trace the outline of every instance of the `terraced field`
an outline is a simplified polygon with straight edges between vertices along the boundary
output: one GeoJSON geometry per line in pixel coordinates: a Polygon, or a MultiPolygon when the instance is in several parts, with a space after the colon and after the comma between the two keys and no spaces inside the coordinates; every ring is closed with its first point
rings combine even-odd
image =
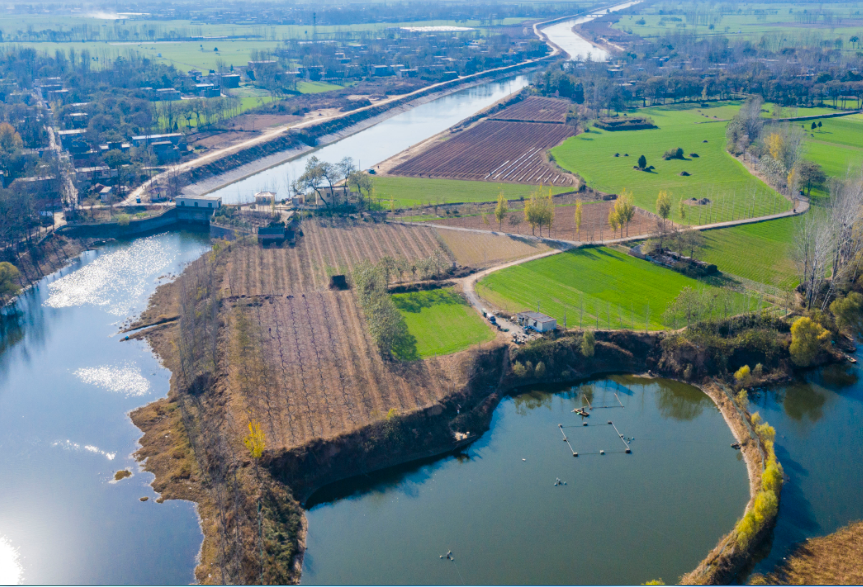
{"type": "MultiPolygon", "coordinates": [[[[563,326],[565,316],[568,327],[580,326],[604,328],[661,329],[671,326],[663,323],[662,314],[685,286],[699,289],[712,287],[681,274],[608,248],[578,249],[512,267],[490,274],[478,283],[476,289],[480,296],[507,312],[513,313],[529,309],[540,311],[553,317],[563,326]]],[[[741,303],[743,298],[735,293],[735,303],[741,303]]]]}

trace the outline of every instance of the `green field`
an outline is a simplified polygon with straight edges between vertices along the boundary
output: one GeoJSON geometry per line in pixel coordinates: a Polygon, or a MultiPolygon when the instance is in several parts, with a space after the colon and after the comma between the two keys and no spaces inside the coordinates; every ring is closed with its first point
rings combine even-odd
{"type": "Polygon", "coordinates": [[[792,258],[792,250],[795,225],[800,221],[800,216],[703,232],[707,244],[699,259],[715,264],[724,273],[729,273],[753,281],[786,289],[797,284],[797,270],[792,258]]]}
{"type": "MultiPolygon", "coordinates": [[[[383,207],[388,208],[390,200],[395,200],[396,207],[407,207],[415,205],[442,204],[495,201],[502,190],[507,199],[527,198],[538,186],[511,184],[500,184],[488,182],[398,177],[374,177],[374,197],[381,200],[383,207]]],[[[551,188],[554,194],[571,191],[571,188],[551,188]]]]}
{"type": "MultiPolygon", "coordinates": [[[[844,178],[849,171],[858,172],[863,164],[863,116],[859,115],[819,120],[823,126],[815,130],[811,130],[811,122],[807,121],[802,123],[806,129],[807,137],[805,144],[804,157],[821,165],[827,175],[831,177],[844,178]]],[[[817,192],[813,191],[813,196],[821,197],[827,194],[823,189],[817,192]]]]}
{"type": "MultiPolygon", "coordinates": [[[[477,283],[477,292],[485,299],[509,312],[537,309],[557,319],[559,325],[563,325],[565,311],[568,327],[579,326],[582,303],[584,310],[583,327],[596,327],[599,314],[599,328],[618,328],[622,326],[644,330],[649,306],[649,329],[665,329],[661,316],[684,287],[700,288],[713,287],[678,273],[608,248],[598,248],[582,248],[511,267],[491,274],[477,283]]],[[[743,298],[735,293],[737,303],[743,298]]]]}
{"type": "Polygon", "coordinates": [[[321,93],[329,91],[342,89],[344,87],[339,85],[316,81],[301,81],[297,83],[297,91],[304,94],[308,94],[321,93]]]}
{"type": "Polygon", "coordinates": [[[633,193],[636,205],[654,213],[659,190],[670,191],[673,204],[672,218],[677,222],[681,221],[677,204],[680,199],[707,198],[713,203],[708,206],[687,206],[685,223],[699,225],[753,216],[760,216],[791,210],[790,202],[749,173],[744,166],[725,151],[725,120],[732,117],[738,106],[731,103],[704,108],[691,104],[640,109],[637,114],[649,116],[659,128],[642,130],[609,132],[592,129],[569,139],[551,151],[559,165],[582,176],[590,186],[605,192],[620,193],[624,188],[633,193]],[[664,151],[679,147],[684,150],[685,160],[662,160],[664,151]],[[645,172],[633,169],[640,155],[644,155],[655,171],[645,172]],[[679,176],[682,171],[690,173],[688,177],[679,176]]]}
{"type": "MultiPolygon", "coordinates": [[[[493,339],[496,335],[477,313],[473,311],[466,301],[451,289],[435,290],[392,295],[393,301],[403,316],[409,332],[416,341],[416,358],[450,354],[493,339]]],[[[409,352],[402,354],[414,355],[409,352]]]]}

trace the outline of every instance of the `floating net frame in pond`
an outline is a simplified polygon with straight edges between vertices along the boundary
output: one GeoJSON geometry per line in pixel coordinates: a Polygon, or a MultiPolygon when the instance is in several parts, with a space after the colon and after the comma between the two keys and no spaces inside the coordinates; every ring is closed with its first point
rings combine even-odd
{"type": "MultiPolygon", "coordinates": [[[[610,419],[607,424],[612,426],[625,447],[624,454],[631,454],[631,446],[610,419]]],[[[579,453],[575,451],[564,431],[565,427],[561,424],[557,425],[562,434],[563,440],[569,447],[573,457],[578,457],[579,453]]],[[[567,426],[566,428],[584,428],[589,427],[586,421],[580,426],[567,426]]],[[[602,449],[598,451],[600,455],[604,455],[606,451],[602,449]]],[[[594,453],[583,453],[586,454],[596,454],[594,453]]]]}

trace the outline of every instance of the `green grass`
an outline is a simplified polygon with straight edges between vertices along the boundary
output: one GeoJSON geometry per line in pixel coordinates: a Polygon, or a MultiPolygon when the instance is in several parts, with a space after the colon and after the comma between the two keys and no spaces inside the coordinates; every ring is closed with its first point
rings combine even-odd
{"type": "Polygon", "coordinates": [[[477,313],[473,311],[466,301],[451,289],[425,291],[392,295],[394,303],[403,316],[409,332],[415,338],[418,358],[450,354],[493,339],[495,334],[477,313]]]}
{"type": "MultiPolygon", "coordinates": [[[[502,190],[507,199],[527,198],[531,192],[535,191],[537,186],[456,180],[392,177],[374,177],[375,198],[382,200],[382,206],[388,209],[390,199],[395,200],[396,207],[408,207],[414,205],[459,203],[495,201],[502,190]]],[[[554,194],[571,191],[571,188],[551,188],[554,194]]]]}
{"type": "Polygon", "coordinates": [[[822,128],[811,130],[811,122],[803,122],[807,135],[804,157],[820,164],[828,176],[840,178],[844,177],[849,170],[858,170],[863,162],[863,116],[857,115],[821,120],[822,128]]]}
{"type": "Polygon", "coordinates": [[[737,104],[724,104],[703,109],[694,104],[681,104],[673,106],[651,107],[639,110],[637,114],[651,117],[659,129],[607,132],[594,129],[571,138],[551,151],[559,165],[582,176],[590,186],[605,192],[620,193],[624,188],[632,192],[637,206],[655,213],[655,204],[659,190],[671,191],[673,205],[672,217],[677,222],[681,221],[677,204],[680,199],[707,198],[714,203],[710,206],[687,206],[686,224],[704,224],[740,218],[742,214],[759,216],[790,210],[791,203],[748,172],[745,167],[725,151],[725,122],[714,121],[713,116],[721,120],[730,118],[738,108],[737,104]],[[662,160],[664,151],[678,147],[684,150],[686,160],[662,160]],[[644,155],[655,171],[645,172],[633,169],[640,155],[644,155]],[[679,176],[682,171],[690,173],[689,177],[679,176]],[[688,157],[695,152],[699,157],[688,157]]]}
{"type": "Polygon", "coordinates": [[[583,248],[551,256],[505,269],[491,274],[477,283],[477,291],[484,298],[509,312],[536,310],[538,303],[540,311],[554,317],[562,327],[565,311],[569,327],[579,326],[580,304],[584,305],[584,327],[596,327],[598,314],[600,328],[620,328],[619,308],[623,326],[636,329],[645,328],[648,306],[650,314],[649,329],[663,329],[662,315],[685,286],[700,289],[711,286],[678,273],[608,248],[583,248]],[[609,307],[611,312],[610,322],[608,316],[609,307]]]}
{"type": "Polygon", "coordinates": [[[792,250],[795,225],[800,221],[800,217],[792,217],[765,222],[702,232],[706,240],[706,246],[700,257],[704,261],[715,264],[724,273],[729,273],[753,281],[783,288],[793,287],[798,282],[796,267],[792,259],[792,250]]]}
{"type": "Polygon", "coordinates": [[[300,93],[307,94],[320,93],[329,91],[342,89],[342,86],[318,81],[301,81],[297,83],[297,89],[300,93]]]}

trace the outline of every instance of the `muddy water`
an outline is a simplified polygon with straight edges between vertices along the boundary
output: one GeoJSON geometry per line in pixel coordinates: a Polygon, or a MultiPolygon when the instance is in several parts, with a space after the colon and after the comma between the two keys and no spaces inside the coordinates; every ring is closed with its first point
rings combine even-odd
{"type": "Polygon", "coordinates": [[[735,439],[712,401],[697,389],[680,383],[623,376],[567,387],[538,387],[504,400],[496,410],[490,431],[462,454],[387,471],[320,490],[308,504],[308,544],[302,580],[307,584],[639,584],[659,576],[669,583],[694,567],[733,525],[748,500],[748,478],[740,454],[729,446],[735,439]],[[586,428],[572,410],[582,405],[585,392],[595,408],[586,428]],[[612,420],[623,435],[632,438],[630,455],[608,420],[612,420]],[[562,428],[580,457],[574,459],[557,425],[562,428]],[[438,557],[452,550],[454,563],[438,557]],[[566,485],[554,485],[559,477],[566,485]]]}
{"type": "Polygon", "coordinates": [[[365,130],[291,161],[264,171],[210,193],[209,195],[220,196],[225,203],[232,203],[252,201],[256,192],[266,190],[277,193],[280,198],[288,196],[288,186],[302,174],[308,158],[314,156],[324,161],[335,163],[346,157],[352,158],[355,164],[367,169],[428,138],[435,135],[484,108],[528,85],[529,79],[524,74],[513,78],[487,83],[453,93],[399,114],[365,130]]]}
{"type": "Polygon", "coordinates": [[[769,551],[755,569],[759,572],[768,572],[797,544],[808,538],[824,536],[853,521],[863,520],[863,466],[860,459],[863,451],[863,372],[860,368],[863,352],[854,353],[859,363],[831,366],[807,376],[803,381],[779,390],[760,392],[751,399],[751,410],[760,412],[776,430],[776,453],[786,473],[786,481],[782,491],[779,515],[769,551]]]}
{"type": "Polygon", "coordinates": [[[593,45],[587,40],[576,34],[572,31],[572,27],[595,19],[605,14],[606,10],[610,12],[621,10],[638,3],[637,1],[620,4],[589,15],[557,23],[543,29],[548,38],[566,52],[572,60],[580,60],[607,61],[610,54],[605,50],[593,45]]]}
{"type": "Polygon", "coordinates": [[[0,584],[30,583],[35,584],[186,584],[194,580],[193,571],[202,536],[192,503],[171,501],[156,505],[150,474],[141,472],[131,456],[141,434],[126,413],[167,393],[170,373],[161,367],[144,341],[120,342],[117,332],[121,322],[144,309],[148,298],[169,273],[176,273],[210,246],[206,234],[170,233],[117,243],[81,255],[66,268],[46,278],[20,298],[12,313],[8,308],[0,318],[0,516],[0,584]],[[113,472],[129,467],[135,476],[112,484],[113,472]]]}

